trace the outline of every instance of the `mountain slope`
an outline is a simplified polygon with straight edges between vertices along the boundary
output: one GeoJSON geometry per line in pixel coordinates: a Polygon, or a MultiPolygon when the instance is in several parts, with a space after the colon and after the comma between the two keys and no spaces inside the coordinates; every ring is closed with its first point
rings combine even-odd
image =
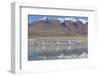
{"type": "Polygon", "coordinates": [[[39,20],[31,23],[28,25],[28,35],[31,36],[75,36],[79,35],[77,36],[83,35],[87,35],[88,27],[88,22],[85,21],[81,19],[79,19],[81,20],[72,18],[70,19],[49,19],[45,17],[45,18],[39,20]]]}

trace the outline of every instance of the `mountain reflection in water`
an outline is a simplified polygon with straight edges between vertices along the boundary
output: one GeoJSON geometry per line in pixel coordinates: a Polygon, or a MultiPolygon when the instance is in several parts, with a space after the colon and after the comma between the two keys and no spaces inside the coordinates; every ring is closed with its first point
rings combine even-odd
{"type": "Polygon", "coordinates": [[[67,45],[63,44],[59,45],[35,45],[30,41],[28,41],[28,59],[29,61],[36,60],[46,60],[61,59],[72,59],[83,58],[87,58],[88,56],[88,48],[87,44],[82,44],[82,43],[74,45],[73,44],[71,45],[67,45]]]}

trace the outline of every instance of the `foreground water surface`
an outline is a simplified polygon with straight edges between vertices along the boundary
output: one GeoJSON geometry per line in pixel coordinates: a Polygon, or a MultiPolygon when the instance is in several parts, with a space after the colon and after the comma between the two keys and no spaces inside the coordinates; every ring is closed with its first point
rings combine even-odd
{"type": "Polygon", "coordinates": [[[85,42],[81,42],[77,44],[76,45],[74,41],[72,44],[62,44],[56,45],[58,44],[51,44],[53,43],[46,45],[37,45],[32,42],[33,41],[28,41],[28,59],[29,61],[36,60],[46,60],[61,59],[74,59],[83,58],[87,58],[88,56],[88,47],[86,42],[84,43],[85,42]]]}

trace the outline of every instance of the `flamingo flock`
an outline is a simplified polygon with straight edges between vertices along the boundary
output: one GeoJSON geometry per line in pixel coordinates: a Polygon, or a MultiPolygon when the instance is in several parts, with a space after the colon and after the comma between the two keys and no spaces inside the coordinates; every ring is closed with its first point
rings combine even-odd
{"type": "Polygon", "coordinates": [[[34,44],[35,45],[44,45],[42,46],[49,44],[51,43],[49,42],[51,42],[56,45],[64,44],[67,45],[80,44],[82,42],[79,40],[71,40],[59,41],[61,40],[51,41],[39,40],[34,40],[30,39],[30,42],[31,40],[34,44]]]}

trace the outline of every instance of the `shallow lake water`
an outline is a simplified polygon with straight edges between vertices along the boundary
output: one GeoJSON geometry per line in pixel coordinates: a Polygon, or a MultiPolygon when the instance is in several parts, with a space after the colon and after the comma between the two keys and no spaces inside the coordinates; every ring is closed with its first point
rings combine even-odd
{"type": "Polygon", "coordinates": [[[41,42],[40,45],[35,45],[32,41],[28,41],[28,59],[29,61],[36,60],[47,60],[62,59],[72,59],[87,58],[88,56],[88,48],[87,43],[80,42],[79,44],[75,44],[75,42],[71,44],[64,44],[66,43],[62,44],[56,45],[52,43],[50,43],[47,45],[48,44],[44,45],[41,45],[41,42]]]}

